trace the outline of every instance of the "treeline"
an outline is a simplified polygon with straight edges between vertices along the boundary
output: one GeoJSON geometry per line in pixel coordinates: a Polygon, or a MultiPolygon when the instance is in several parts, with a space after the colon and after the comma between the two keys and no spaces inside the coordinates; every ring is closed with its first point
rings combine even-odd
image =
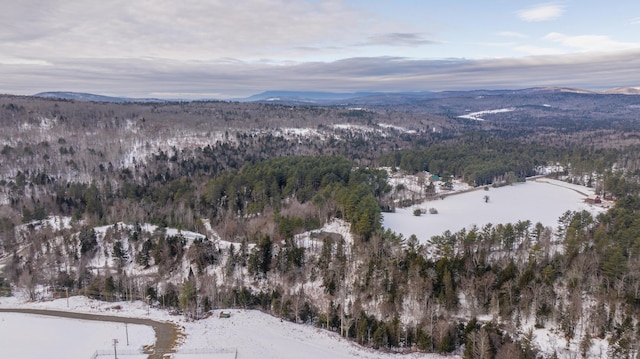
{"type": "Polygon", "coordinates": [[[501,177],[510,172],[517,178],[523,178],[534,175],[536,167],[558,158],[559,154],[557,150],[533,145],[529,145],[514,141],[509,141],[485,135],[470,135],[467,137],[459,140],[454,143],[431,146],[413,150],[399,151],[381,157],[380,161],[382,165],[394,167],[410,173],[425,171],[440,175],[453,175],[463,179],[467,183],[478,186],[492,184],[496,178],[501,177]]]}
{"type": "Polygon", "coordinates": [[[546,146],[505,139],[487,134],[477,133],[466,135],[446,143],[415,149],[398,151],[381,156],[379,161],[381,165],[397,168],[410,173],[425,171],[439,175],[453,175],[462,179],[469,184],[478,186],[491,184],[508,175],[520,180],[536,174],[535,169],[540,166],[560,164],[576,175],[584,174],[590,176],[596,173],[603,173],[620,161],[629,162],[625,160],[637,151],[632,148],[622,151],[616,149],[570,148],[546,146]]]}
{"type": "Polygon", "coordinates": [[[359,233],[369,235],[380,226],[380,212],[378,202],[384,194],[390,191],[385,171],[362,168],[353,168],[353,162],[342,157],[332,156],[307,157],[306,156],[275,158],[257,163],[247,162],[238,170],[229,170],[207,181],[201,176],[194,177],[177,175],[168,170],[153,176],[145,174],[142,180],[136,179],[130,170],[122,170],[115,186],[110,179],[102,183],[65,183],[43,174],[18,173],[15,182],[3,183],[18,195],[12,206],[20,208],[23,222],[43,219],[49,215],[64,215],[78,219],[85,218],[96,224],[107,224],[126,220],[196,230],[198,218],[210,218],[215,225],[229,216],[235,219],[262,214],[266,209],[278,215],[284,199],[296,201],[316,208],[314,223],[320,224],[336,215],[358,224],[359,233]],[[46,190],[36,198],[25,195],[25,187],[42,186],[46,190]]]}
{"type": "Polygon", "coordinates": [[[267,208],[274,212],[282,233],[291,234],[293,229],[284,227],[300,227],[309,222],[310,218],[302,218],[292,221],[284,216],[280,216],[280,210],[284,200],[294,200],[302,204],[309,204],[315,207],[317,213],[315,223],[321,224],[333,217],[343,218],[354,224],[356,234],[368,237],[381,227],[381,211],[378,203],[382,196],[390,191],[386,171],[363,168],[353,168],[353,163],[345,158],[329,156],[317,157],[289,157],[277,158],[254,164],[246,164],[241,170],[229,172],[207,182],[202,200],[215,224],[230,213],[242,216],[262,214],[267,208]]]}

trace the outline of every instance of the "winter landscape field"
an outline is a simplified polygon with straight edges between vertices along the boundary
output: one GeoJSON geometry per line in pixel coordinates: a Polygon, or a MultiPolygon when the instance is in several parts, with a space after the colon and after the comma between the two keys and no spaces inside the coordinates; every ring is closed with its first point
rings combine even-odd
{"type": "MultiPolygon", "coordinates": [[[[82,297],[30,303],[19,294],[13,297],[0,300],[0,308],[28,308],[57,310],[152,319],[173,322],[183,329],[184,335],[174,358],[298,358],[301,352],[308,358],[344,358],[357,357],[366,358],[397,357],[397,355],[377,352],[355,345],[336,334],[312,326],[295,324],[258,311],[232,310],[229,319],[218,318],[216,311],[207,319],[197,321],[187,320],[182,316],[171,316],[165,311],[150,309],[142,301],[116,303],[100,302],[82,297]]],[[[448,231],[454,232],[464,228],[525,220],[553,227],[559,217],[566,211],[587,210],[594,215],[606,209],[585,203],[586,195],[593,195],[593,189],[544,178],[508,186],[448,195],[443,199],[425,202],[410,208],[400,208],[394,213],[385,213],[384,226],[409,237],[413,233],[425,244],[432,236],[448,231]],[[437,208],[438,214],[415,216],[412,211],[416,208],[437,208]]],[[[108,322],[87,321],[16,313],[0,313],[0,342],[3,349],[11,357],[29,359],[43,358],[55,352],[55,357],[76,358],[89,358],[95,353],[102,353],[102,357],[108,357],[113,349],[113,340],[118,339],[119,358],[145,358],[145,354],[131,354],[154,342],[153,328],[147,326],[108,322]]],[[[546,332],[539,334],[537,340],[541,347],[550,347],[562,340],[546,332]]],[[[440,356],[415,353],[408,356],[426,358],[440,356]]]]}
{"type": "MultiPolygon", "coordinates": [[[[196,359],[200,358],[219,359],[234,358],[243,359],[252,358],[281,359],[305,357],[310,359],[341,358],[441,358],[434,354],[415,354],[405,355],[384,353],[361,347],[333,333],[307,325],[294,324],[255,310],[230,310],[231,318],[219,318],[216,310],[209,318],[197,321],[185,320],[183,316],[171,316],[167,312],[153,309],[147,314],[146,304],[140,301],[111,303],[95,301],[84,297],[71,297],[67,308],[66,299],[35,303],[29,303],[17,296],[1,299],[0,308],[40,309],[70,311],[105,315],[144,318],[173,322],[180,326],[185,334],[173,359],[196,359]]],[[[0,313],[0,346],[5,358],[37,359],[50,357],[88,359],[97,351],[101,353],[97,358],[113,358],[113,338],[118,340],[117,349],[119,358],[146,358],[146,355],[129,353],[154,342],[153,329],[145,326],[128,325],[129,346],[126,345],[125,324],[117,323],[73,320],[53,317],[10,313],[0,313]]]]}
{"type": "Polygon", "coordinates": [[[22,1],[4,1],[0,18],[0,332],[0,359],[82,358],[209,359],[368,359],[527,359],[640,358],[640,71],[640,1],[586,2],[553,0],[446,3],[436,6],[427,1],[298,0],[182,1],[22,1]]]}
{"type": "MultiPolygon", "coordinates": [[[[132,325],[121,323],[78,320],[59,318],[55,317],[17,313],[0,313],[0,341],[4,358],[22,358],[26,359],[47,358],[90,358],[97,351],[108,351],[113,353],[113,340],[117,339],[116,350],[120,351],[119,356],[129,358],[147,358],[145,354],[131,355],[133,351],[138,351],[145,345],[152,345],[154,341],[154,333],[151,327],[139,325],[132,325]]],[[[50,303],[54,307],[59,305],[61,309],[66,308],[64,303],[50,303]]],[[[2,299],[1,308],[10,299],[2,299]]]]}
{"type": "Polygon", "coordinates": [[[474,225],[479,228],[489,223],[496,225],[528,220],[534,225],[538,222],[553,228],[557,225],[558,218],[565,212],[586,210],[595,215],[605,210],[602,206],[589,205],[585,201],[588,195],[594,195],[594,188],[573,185],[562,181],[544,178],[497,188],[491,188],[487,191],[481,190],[449,195],[444,198],[426,202],[407,208],[398,208],[395,213],[385,213],[383,225],[407,238],[414,233],[421,243],[426,243],[432,236],[440,235],[445,231],[456,232],[464,228],[468,230],[474,225]],[[416,217],[413,213],[416,208],[426,209],[426,213],[416,217]],[[428,208],[435,208],[438,214],[430,214],[428,208]],[[486,203],[484,196],[488,196],[486,203]]]}

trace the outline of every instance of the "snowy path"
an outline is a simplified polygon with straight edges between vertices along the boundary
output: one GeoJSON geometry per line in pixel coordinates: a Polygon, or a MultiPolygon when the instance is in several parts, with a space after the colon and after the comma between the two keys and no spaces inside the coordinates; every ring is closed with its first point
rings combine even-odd
{"type": "Polygon", "coordinates": [[[4,308],[0,308],[0,312],[29,314],[60,317],[70,319],[88,320],[95,321],[124,323],[142,325],[152,327],[156,335],[156,341],[153,352],[149,352],[149,359],[161,359],[164,353],[171,353],[175,352],[174,348],[179,332],[178,327],[170,323],[157,321],[149,319],[99,315],[92,314],[52,310],[28,309],[4,308]]]}
{"type": "Polygon", "coordinates": [[[575,188],[573,188],[568,184],[564,185],[562,184],[554,183],[548,180],[544,180],[540,178],[535,178],[537,179],[533,179],[533,181],[541,183],[544,183],[552,185],[569,189],[574,191],[586,197],[590,196],[586,193],[575,188]]]}

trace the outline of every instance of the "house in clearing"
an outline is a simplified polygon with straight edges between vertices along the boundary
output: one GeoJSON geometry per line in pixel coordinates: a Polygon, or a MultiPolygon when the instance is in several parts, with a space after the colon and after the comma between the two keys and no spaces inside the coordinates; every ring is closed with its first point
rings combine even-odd
{"type": "Polygon", "coordinates": [[[601,204],[602,202],[600,196],[594,195],[589,195],[585,200],[586,203],[591,204],[601,204]]]}

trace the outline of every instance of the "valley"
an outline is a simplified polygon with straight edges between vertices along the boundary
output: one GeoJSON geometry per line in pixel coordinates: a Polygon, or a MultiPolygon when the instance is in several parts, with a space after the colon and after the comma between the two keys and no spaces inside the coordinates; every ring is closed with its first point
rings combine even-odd
{"type": "MultiPolygon", "coordinates": [[[[368,94],[301,104],[299,98],[271,97],[253,102],[210,101],[168,102],[146,100],[107,102],[99,97],[63,99],[0,95],[0,265],[0,304],[11,298],[15,306],[29,306],[70,297],[136,307],[174,315],[187,326],[184,350],[218,346],[197,337],[211,325],[208,316],[227,309],[244,322],[259,321],[265,326],[249,331],[245,325],[225,340],[239,343],[286,322],[284,333],[305,332],[296,345],[315,335],[334,338],[308,344],[316,348],[347,342],[359,356],[412,351],[411,357],[467,356],[484,348],[497,358],[618,355],[635,354],[637,291],[639,286],[637,229],[640,185],[638,96],[542,88],[524,90],[397,94],[368,94]]],[[[351,349],[342,348],[330,355],[351,356],[351,349]]],[[[238,343],[238,358],[250,350],[238,343]]]]}

